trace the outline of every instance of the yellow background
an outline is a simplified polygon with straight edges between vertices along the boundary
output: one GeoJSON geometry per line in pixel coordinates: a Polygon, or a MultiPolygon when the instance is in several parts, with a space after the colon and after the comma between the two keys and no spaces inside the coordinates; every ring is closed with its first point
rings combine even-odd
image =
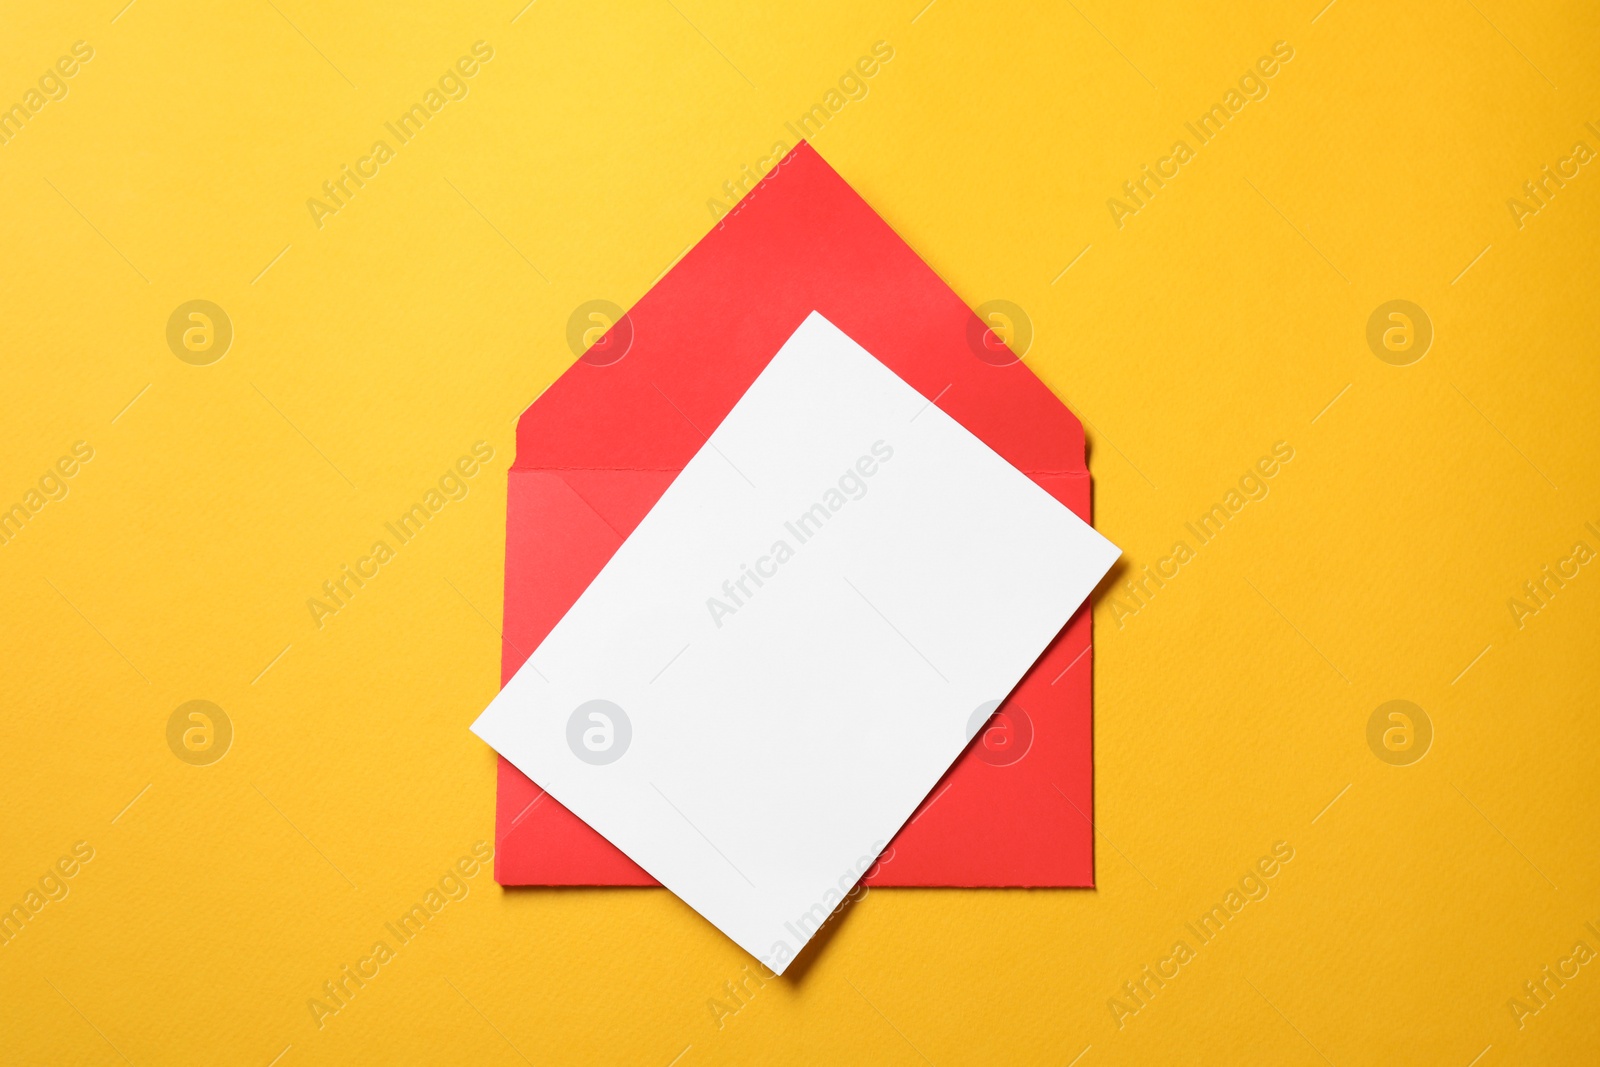
{"type": "Polygon", "coordinates": [[[96,454],[1,552],[0,905],[16,903],[79,840],[96,855],[0,954],[4,1063],[924,1063],[1579,1064],[1600,1056],[1600,966],[1591,962],[1520,1026],[1506,1003],[1600,924],[1595,703],[1600,576],[1591,562],[1519,630],[1507,601],[1600,524],[1596,294],[1600,164],[1590,163],[1520,228],[1505,202],[1600,126],[1600,15],[1586,3],[1250,3],[820,4],[488,2],[434,5],[76,1],[4,7],[0,102],[16,101],[79,39],[96,54],[0,153],[4,385],[0,393],[0,505],[10,507],[78,440],[96,454]],[[709,1004],[749,961],[665,891],[500,891],[485,872],[320,1030],[307,1004],[493,827],[493,757],[466,727],[497,690],[505,483],[516,414],[568,365],[567,316],[591,298],[630,304],[711,224],[713,199],[881,39],[895,54],[813,143],[971,305],[1002,298],[1024,307],[1037,333],[1026,361],[1088,421],[1098,523],[1137,569],[1156,561],[1279,440],[1296,458],[1137,613],[1119,618],[1108,587],[1096,605],[1096,891],[875,891],[845,912],[805,965],[716,1021],[709,1004]],[[480,439],[496,459],[338,614],[316,628],[305,604],[480,439]],[[321,230],[305,205],[479,39],[495,58],[321,230]],[[1295,58],[1120,230],[1106,205],[1280,40],[1295,58]],[[1280,840],[1295,859],[1121,1028],[1109,1004],[1280,840]],[[1435,729],[1431,752],[1410,767],[1383,763],[1366,743],[1368,717],[1391,698],[1422,706],[1435,729]],[[236,337],[219,363],[192,367],[167,349],[167,316],[197,297],[225,308],[236,337]],[[1392,298],[1425,308],[1436,337],[1419,363],[1391,367],[1367,348],[1367,317],[1392,298]],[[236,730],[225,759],[191,767],[167,748],[168,716],[195,698],[217,703],[236,730]]]}

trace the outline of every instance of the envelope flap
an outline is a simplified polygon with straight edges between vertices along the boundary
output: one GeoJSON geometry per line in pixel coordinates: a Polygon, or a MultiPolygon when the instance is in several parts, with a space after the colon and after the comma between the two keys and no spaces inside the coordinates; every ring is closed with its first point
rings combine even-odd
{"type": "Polygon", "coordinates": [[[807,144],[800,144],[630,310],[601,341],[606,360],[578,360],[524,413],[518,428],[517,468],[679,469],[692,457],[807,314],[818,310],[963,425],[985,427],[978,435],[1013,465],[1030,473],[1084,471],[1082,425],[1021,361],[996,366],[993,349],[980,344],[985,325],[807,144]],[[997,405],[1008,413],[1004,421],[992,418],[997,405]]]}

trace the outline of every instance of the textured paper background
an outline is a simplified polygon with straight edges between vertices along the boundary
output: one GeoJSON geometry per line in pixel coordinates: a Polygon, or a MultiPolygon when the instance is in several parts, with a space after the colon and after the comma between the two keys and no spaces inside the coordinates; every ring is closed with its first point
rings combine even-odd
{"type": "Polygon", "coordinates": [[[1507,602],[1599,527],[1594,299],[1599,179],[1591,162],[1520,226],[1506,202],[1581,141],[1600,151],[1596,14],[1581,4],[1213,5],[1186,14],[1124,5],[822,4],[789,15],[736,4],[463,4],[442,15],[275,0],[231,6],[118,2],[5,8],[0,103],[18,102],[78,39],[95,55],[0,151],[6,338],[0,408],[0,506],[10,508],[79,440],[95,454],[0,552],[4,779],[0,906],[18,902],[80,840],[94,855],[0,952],[7,1055],[22,1063],[751,1062],[1324,1063],[1543,1063],[1582,1060],[1600,1038],[1593,962],[1537,1006],[1524,988],[1583,941],[1600,951],[1593,701],[1599,580],[1591,563],[1519,627],[1507,602]],[[875,891],[847,909],[798,981],[747,981],[742,954],[663,891],[498,891],[482,870],[404,946],[386,931],[491,830],[493,759],[464,727],[496,690],[504,496],[513,418],[569,361],[567,320],[587,300],[633,301],[713,220],[709,206],[881,40],[894,54],[820,129],[814,144],[971,304],[1009,300],[1032,324],[1027,360],[1087,421],[1099,527],[1128,553],[1130,579],[1188,540],[1195,556],[1144,603],[1106,592],[1096,613],[1097,892],[875,891]],[[495,57],[319,231],[305,206],[480,39],[495,57]],[[481,441],[494,457],[319,630],[306,604],[481,441]],[[219,363],[193,367],[168,350],[167,318],[192,298],[224,307],[236,336],[219,363]],[[1394,298],[1425,308],[1436,336],[1421,362],[1392,367],[1367,347],[1368,316],[1394,298]],[[189,700],[213,701],[233,723],[231,750],[209,767],[183,763],[168,746],[168,718],[189,700]],[[1420,705],[1434,728],[1426,758],[1396,767],[1368,747],[1368,719],[1395,698],[1420,705]],[[1208,145],[1185,130],[1280,40],[1295,55],[1208,145]],[[1204,547],[1186,529],[1281,440],[1295,457],[1204,547]],[[1209,944],[1186,932],[1282,840],[1294,854],[1209,944]],[[1195,156],[1119,229],[1106,203],[1181,137],[1195,156]],[[307,1003],[383,938],[394,955],[320,1030],[307,1003]],[[1145,978],[1182,938],[1195,952],[1159,990],[1145,978]],[[658,926],[679,933],[641,961],[636,948],[658,926]]]}

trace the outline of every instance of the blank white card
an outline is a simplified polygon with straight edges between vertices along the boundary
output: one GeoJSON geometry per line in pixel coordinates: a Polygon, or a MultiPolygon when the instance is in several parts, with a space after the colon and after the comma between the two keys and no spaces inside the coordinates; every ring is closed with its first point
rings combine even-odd
{"type": "Polygon", "coordinates": [[[472,727],[479,736],[770,969],[782,972],[965,747],[974,710],[1007,695],[1120,554],[1116,548],[815,311],[791,337],[589,587],[472,727]]]}

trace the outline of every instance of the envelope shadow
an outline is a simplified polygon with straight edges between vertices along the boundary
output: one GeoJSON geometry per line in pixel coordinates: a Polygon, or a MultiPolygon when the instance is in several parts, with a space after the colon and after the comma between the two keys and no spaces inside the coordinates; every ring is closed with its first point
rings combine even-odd
{"type": "Polygon", "coordinates": [[[1097,601],[1127,574],[1132,569],[1125,556],[1119,556],[1106,573],[1091,592],[1089,599],[1090,607],[1097,601]]]}
{"type": "Polygon", "coordinates": [[[816,962],[822,958],[828,944],[835,938],[845,922],[849,920],[860,902],[874,891],[869,887],[857,887],[862,891],[855,898],[846,898],[824,924],[801,949],[799,955],[779,978],[791,982],[797,990],[803,985],[816,962]]]}
{"type": "MultiPolygon", "coordinates": [[[[1126,555],[1121,555],[1092,590],[1089,599],[1091,605],[1129,572],[1130,568],[1126,555]]],[[[1096,448],[1090,437],[1086,431],[1084,439],[1084,456],[1086,470],[1090,467],[1096,448]]],[[[1089,487],[1091,517],[1095,513],[1095,506],[1099,491],[1097,481],[1091,476],[1089,487]]]]}

